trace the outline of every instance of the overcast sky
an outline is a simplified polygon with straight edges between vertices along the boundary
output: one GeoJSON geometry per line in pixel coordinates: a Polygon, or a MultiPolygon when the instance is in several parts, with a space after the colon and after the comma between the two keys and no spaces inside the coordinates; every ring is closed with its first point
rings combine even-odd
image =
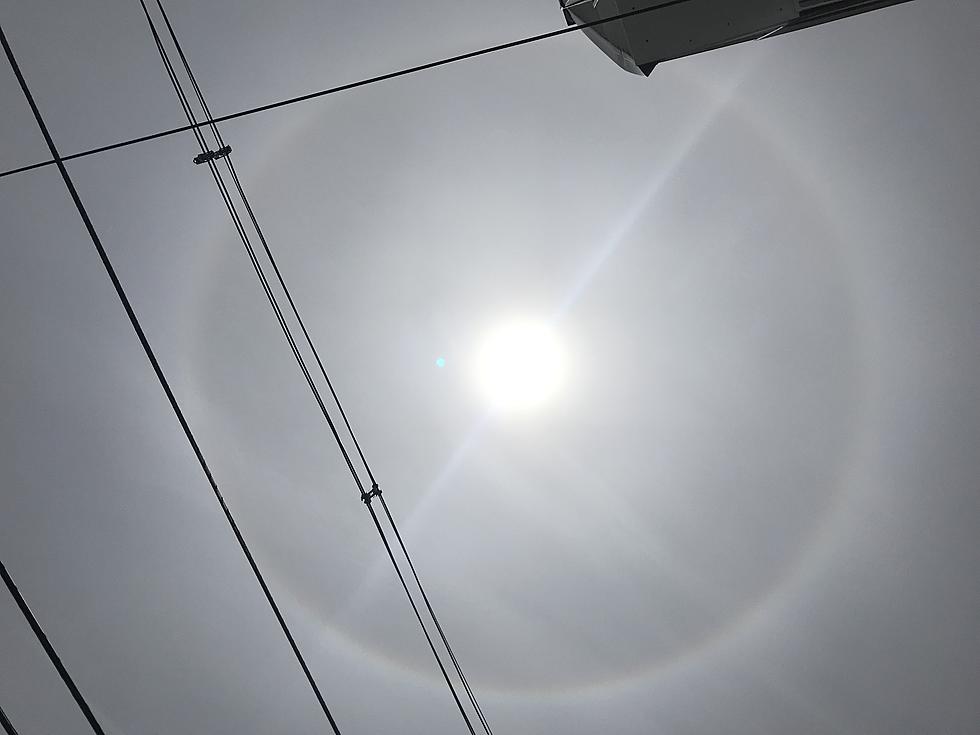
{"type": "MultiPolygon", "coordinates": [[[[622,72],[582,36],[565,37],[224,125],[245,183],[491,724],[499,735],[569,733],[724,735],[975,733],[980,717],[980,122],[980,6],[972,0],[921,0],[839,23],[662,65],[648,80],[622,72]],[[519,415],[491,415],[475,383],[473,357],[485,332],[513,317],[551,320],[567,355],[566,380],[548,403],[519,415]]],[[[326,726],[154,378],[55,169],[0,179],[0,554],[112,735],[322,733],[326,726]]],[[[462,725],[326,429],[290,356],[188,134],[73,162],[69,167],[224,492],[269,579],[344,733],[462,733],[462,725]]],[[[170,0],[168,8],[214,111],[222,113],[563,26],[554,0],[391,2],[170,0]]],[[[136,0],[1,0],[0,19],[63,154],[182,123],[136,0]]],[[[5,590],[0,595],[0,703],[23,735],[75,735],[89,730],[5,590]]],[[[0,169],[48,157],[10,69],[0,72],[0,169]]]]}

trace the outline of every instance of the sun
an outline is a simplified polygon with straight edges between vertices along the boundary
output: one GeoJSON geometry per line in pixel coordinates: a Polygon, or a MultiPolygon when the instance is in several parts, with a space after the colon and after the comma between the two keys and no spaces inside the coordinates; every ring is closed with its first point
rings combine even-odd
{"type": "Polygon", "coordinates": [[[489,332],[479,348],[476,358],[476,376],[482,394],[494,411],[510,413],[526,411],[537,407],[551,399],[561,387],[565,371],[565,354],[555,329],[548,322],[524,319],[504,323],[489,332]]]}

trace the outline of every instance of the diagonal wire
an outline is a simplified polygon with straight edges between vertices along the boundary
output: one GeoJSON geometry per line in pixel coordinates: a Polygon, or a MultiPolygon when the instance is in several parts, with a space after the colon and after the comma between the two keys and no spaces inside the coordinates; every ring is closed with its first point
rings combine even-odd
{"type": "MultiPolygon", "coordinates": [[[[341,442],[340,435],[328,414],[311,375],[302,360],[302,356],[290,331],[284,315],[258,259],[247,233],[247,230],[236,208],[232,197],[213,159],[207,163],[210,170],[248,255],[264,291],[273,309],[280,327],[295,357],[300,363],[304,376],[317,398],[321,411],[325,414],[337,441],[341,442]]],[[[160,54],[183,110],[188,119],[196,121],[194,113],[180,83],[172,64],[146,8],[144,0],[140,0],[160,54]]],[[[349,470],[352,474],[359,489],[363,491],[363,484],[357,474],[353,462],[344,449],[344,456],[349,470]]],[[[196,125],[195,135],[202,152],[208,152],[208,145],[203,135],[196,125]]]]}
{"type": "Polygon", "coordinates": [[[409,565],[413,577],[421,593],[425,605],[441,639],[449,654],[454,667],[483,726],[488,735],[492,735],[492,730],[470,685],[424,588],[418,573],[393,517],[382,494],[380,499],[384,513],[395,535],[399,545],[409,565]]]}
{"type": "MultiPolygon", "coordinates": [[[[429,646],[469,732],[475,735],[473,727],[437,650],[374,509],[370,502],[372,495],[366,491],[336,426],[326,407],[286,321],[281,307],[257,258],[249,237],[226,184],[213,159],[207,162],[226,206],[291,350],[343,455],[353,479],[380,535],[404,591],[411,605],[429,646]]],[[[144,0],[140,1],[162,60],[179,99],[185,115],[194,131],[202,153],[208,152],[207,144],[200,132],[195,115],[157,31],[144,0]]],[[[225,159],[268,256],[272,259],[272,254],[231,162],[226,154],[225,159]]],[[[207,109],[202,93],[196,82],[163,7],[159,4],[167,25],[203,108],[207,109]]],[[[210,124],[219,147],[225,145],[213,120],[210,124]]],[[[285,285],[278,267],[274,264],[277,275],[285,291],[285,285]]],[[[300,316],[290,295],[290,303],[298,320],[300,316]]],[[[479,718],[484,722],[482,711],[476,703],[479,718]]],[[[350,425],[345,416],[345,422],[350,432],[350,425]]],[[[304,325],[303,330],[312,345],[304,325]]],[[[331,386],[334,399],[339,401],[331,386]]],[[[470,692],[468,682],[463,685],[470,692]]],[[[318,357],[321,370],[326,374],[318,357]]],[[[450,652],[454,662],[456,657],[450,652]]]]}
{"type": "MultiPolygon", "coordinates": [[[[57,671],[94,732],[98,735],[106,735],[103,729],[84,696],[80,691],[61,660],[33,612],[21,593],[2,561],[0,561],[0,576],[51,662],[57,671]]],[[[0,709],[0,718],[8,735],[16,735],[16,731],[4,713],[0,709]]],[[[13,59],[3,31],[0,26],[0,39],[9,59],[13,59]]]]}
{"type": "Polygon", "coordinates": [[[289,644],[318,700],[319,704],[335,735],[340,735],[340,731],[259,568],[222,494],[180,406],[162,369],[106,251],[59,153],[5,36],[0,28],[4,50],[25,96],[31,108],[39,128],[107,273],[146,355],[179,423],[244,554],[289,644]]]}
{"type": "Polygon", "coordinates": [[[17,730],[9,719],[1,706],[0,707],[0,722],[6,735],[18,735],[17,730]]]}
{"type": "Polygon", "coordinates": [[[0,707],[0,722],[6,735],[18,735],[17,730],[9,719],[1,706],[0,707]]]}
{"type": "MultiPolygon", "coordinates": [[[[650,12],[688,3],[693,0],[671,0],[662,4],[633,10],[591,22],[572,25],[568,27],[496,45],[387,73],[242,110],[232,113],[89,149],[63,156],[61,161],[69,161],[170,136],[215,123],[225,122],[331,95],[475,58],[562,36],[650,12]]],[[[54,158],[0,172],[1,178],[56,164],[54,158]]]]}
{"type": "MultiPolygon", "coordinates": [[[[247,196],[236,170],[231,156],[227,155],[224,160],[234,183],[277,279],[336,406],[363,466],[373,486],[377,487],[378,483],[337,392],[294,300],[247,196]]],[[[492,729],[466,676],[422,583],[416,568],[383,495],[379,495],[384,513],[410,569],[413,578],[422,596],[425,606],[467,695],[487,735],[492,735],[492,729]]],[[[185,71],[192,85],[205,117],[212,121],[209,125],[218,147],[222,149],[226,145],[217,123],[213,121],[212,114],[202,90],[194,74],[162,1],[155,0],[185,71]]],[[[405,584],[396,562],[392,559],[403,585],[405,584]]],[[[192,112],[187,115],[190,123],[196,122],[192,112]]],[[[382,531],[385,547],[389,546],[382,531]]],[[[359,488],[363,494],[364,490],[358,481],[359,488]]],[[[178,95],[184,97],[182,90],[178,95]]]]}
{"type": "MultiPolygon", "coordinates": [[[[320,372],[341,415],[345,426],[352,439],[358,454],[373,484],[375,479],[368,465],[361,447],[354,434],[351,423],[328,374],[308,330],[282,274],[277,261],[260,225],[235,168],[232,156],[228,155],[224,159],[236,189],[246,209],[247,213],[272,267],[278,282],[287,300],[291,310],[315,359],[320,372]]],[[[157,4],[190,81],[219,148],[226,145],[216,121],[212,119],[212,115],[202,90],[193,72],[161,0],[157,0],[157,4]]]]}

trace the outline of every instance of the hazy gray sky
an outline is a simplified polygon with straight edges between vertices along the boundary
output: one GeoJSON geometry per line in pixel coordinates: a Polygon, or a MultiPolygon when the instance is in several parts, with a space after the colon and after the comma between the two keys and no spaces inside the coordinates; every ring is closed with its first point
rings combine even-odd
{"type": "MultiPolygon", "coordinates": [[[[225,125],[240,172],[497,734],[574,733],[701,735],[974,733],[980,720],[980,243],[979,5],[971,0],[920,0],[821,28],[666,64],[647,79],[626,75],[581,36],[560,39],[225,125]],[[513,316],[553,319],[569,360],[562,390],[536,411],[488,418],[471,363],[484,333],[513,316]]],[[[0,554],[111,733],[323,733],[319,712],[170,412],[55,169],[0,180],[0,554]]],[[[345,733],[459,733],[463,730],[362,506],[284,343],[189,136],[179,136],[72,163],[74,177],[187,414],[345,733]]],[[[221,113],[562,26],[555,1],[168,2],[171,14],[215,111],[221,113]]],[[[135,0],[2,0],[0,18],[63,153],[180,124],[182,119],[135,0]]],[[[24,735],[89,732],[7,593],[0,594],[0,703],[24,735]]],[[[47,154],[10,70],[0,72],[0,168],[44,159],[47,154]]]]}

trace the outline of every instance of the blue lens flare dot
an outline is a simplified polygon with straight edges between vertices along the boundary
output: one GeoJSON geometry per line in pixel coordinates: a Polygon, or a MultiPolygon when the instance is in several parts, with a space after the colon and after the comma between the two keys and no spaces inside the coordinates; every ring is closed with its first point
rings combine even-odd
{"type": "Polygon", "coordinates": [[[435,364],[437,368],[444,368],[446,365],[446,359],[443,357],[439,357],[435,359],[435,364]]]}

